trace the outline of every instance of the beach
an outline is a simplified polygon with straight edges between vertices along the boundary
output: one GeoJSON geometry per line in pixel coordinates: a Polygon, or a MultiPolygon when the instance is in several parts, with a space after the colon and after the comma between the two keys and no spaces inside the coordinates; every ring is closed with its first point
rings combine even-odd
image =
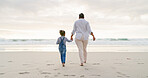
{"type": "Polygon", "coordinates": [[[148,0],[0,0],[0,78],[148,78],[148,19],[148,0]],[[87,60],[85,60],[86,53],[87,51],[87,60]],[[80,63],[80,57],[82,62],[87,62],[85,63],[80,63]],[[66,52],[66,62],[65,59],[65,50],[66,52]],[[60,56],[59,50],[62,54],[60,56]]]}
{"type": "Polygon", "coordinates": [[[78,52],[67,52],[66,66],[64,67],[62,67],[60,60],[59,53],[57,52],[41,52],[43,51],[37,52],[33,52],[29,51],[31,52],[0,52],[0,78],[148,78],[148,56],[147,58],[148,54],[147,52],[88,52],[88,59],[86,64],[83,65],[85,66],[80,66],[80,63],[79,56],[78,52]]]}

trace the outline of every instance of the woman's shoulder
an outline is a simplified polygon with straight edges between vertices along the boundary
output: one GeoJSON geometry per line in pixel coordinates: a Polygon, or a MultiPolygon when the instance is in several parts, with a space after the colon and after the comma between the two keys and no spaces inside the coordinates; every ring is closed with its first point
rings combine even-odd
{"type": "Polygon", "coordinates": [[[75,21],[75,23],[80,22],[84,22],[88,23],[88,21],[84,19],[79,19],[75,21]]]}

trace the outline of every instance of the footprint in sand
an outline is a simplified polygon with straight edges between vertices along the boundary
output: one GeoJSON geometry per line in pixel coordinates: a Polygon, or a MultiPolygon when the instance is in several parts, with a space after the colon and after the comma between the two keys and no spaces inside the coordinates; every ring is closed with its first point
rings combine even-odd
{"type": "Polygon", "coordinates": [[[12,61],[7,61],[10,62],[14,62],[12,61]]]}
{"type": "Polygon", "coordinates": [[[115,73],[121,74],[121,72],[117,72],[115,73]]]}
{"type": "Polygon", "coordinates": [[[93,63],[93,65],[100,65],[100,63],[93,63]]]}
{"type": "Polygon", "coordinates": [[[50,74],[52,73],[48,72],[44,71],[46,72],[41,72],[41,74],[50,74]]]}
{"type": "Polygon", "coordinates": [[[55,64],[47,64],[47,66],[51,66],[55,64]]]}
{"type": "Polygon", "coordinates": [[[127,60],[131,60],[131,58],[126,58],[127,60]]]}
{"type": "Polygon", "coordinates": [[[65,75],[63,76],[67,76],[69,75],[65,75]]]}
{"type": "Polygon", "coordinates": [[[61,74],[59,71],[57,74],[61,74]]]}
{"type": "Polygon", "coordinates": [[[75,75],[63,75],[66,76],[77,76],[75,75]]]}
{"type": "Polygon", "coordinates": [[[25,72],[21,72],[18,74],[29,74],[31,73],[26,71],[25,72]]]}
{"type": "Polygon", "coordinates": [[[86,75],[82,75],[79,77],[84,77],[86,75]]]}
{"type": "Polygon", "coordinates": [[[130,78],[130,76],[125,76],[128,78],[130,78]]]}
{"type": "Polygon", "coordinates": [[[28,65],[30,64],[21,64],[24,66],[28,65]]]}
{"type": "Polygon", "coordinates": [[[0,75],[4,75],[6,73],[0,73],[0,75]]]}
{"type": "Polygon", "coordinates": [[[136,63],[139,64],[145,64],[143,63],[136,63]]]}
{"type": "MultiPolygon", "coordinates": [[[[120,72],[117,72],[117,74],[120,74],[118,75],[123,76],[129,78],[130,76],[120,72]]],[[[117,77],[118,77],[118,76],[117,75],[117,77]]]]}
{"type": "Polygon", "coordinates": [[[73,76],[77,76],[75,75],[70,75],[73,76]]]}
{"type": "Polygon", "coordinates": [[[45,78],[49,78],[48,74],[47,76],[46,74],[45,78]]]}
{"type": "Polygon", "coordinates": [[[118,75],[117,77],[121,77],[121,78],[123,77],[118,75]]]}
{"type": "Polygon", "coordinates": [[[58,75],[54,75],[54,77],[58,77],[58,75]]]}
{"type": "Polygon", "coordinates": [[[115,72],[120,75],[126,75],[120,72],[115,72]]]}
{"type": "Polygon", "coordinates": [[[85,70],[90,70],[87,68],[85,68],[85,70]]]}
{"type": "Polygon", "coordinates": [[[52,69],[55,70],[60,70],[58,69],[52,69]]]}
{"type": "Polygon", "coordinates": [[[90,75],[93,76],[102,76],[100,75],[90,75]]]}

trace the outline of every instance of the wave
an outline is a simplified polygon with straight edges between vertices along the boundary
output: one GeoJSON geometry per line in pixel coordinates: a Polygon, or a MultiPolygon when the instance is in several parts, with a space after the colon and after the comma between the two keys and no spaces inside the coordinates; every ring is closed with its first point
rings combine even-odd
{"type": "MultiPolygon", "coordinates": [[[[132,45],[130,44],[135,45],[148,45],[148,38],[136,38],[132,39],[124,38],[103,38],[105,39],[98,38],[100,39],[96,39],[96,41],[94,41],[91,39],[89,40],[89,44],[92,45],[132,45]]],[[[43,44],[48,45],[55,45],[56,41],[56,39],[0,39],[0,45],[35,45],[39,44],[40,45],[42,44],[45,45],[43,44]]],[[[69,45],[73,45],[75,44],[74,41],[71,43],[66,43],[69,45]]]]}

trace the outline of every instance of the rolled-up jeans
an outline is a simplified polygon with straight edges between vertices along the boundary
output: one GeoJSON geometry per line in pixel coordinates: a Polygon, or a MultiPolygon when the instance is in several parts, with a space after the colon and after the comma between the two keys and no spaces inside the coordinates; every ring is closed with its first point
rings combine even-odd
{"type": "Polygon", "coordinates": [[[79,51],[79,55],[81,63],[85,63],[83,62],[87,60],[87,52],[86,47],[87,49],[88,40],[84,40],[84,37],[82,35],[81,39],[75,39],[75,41],[79,51]]]}
{"type": "Polygon", "coordinates": [[[64,48],[59,48],[59,50],[61,58],[61,62],[64,63],[65,63],[66,57],[66,47],[64,48]]]}

